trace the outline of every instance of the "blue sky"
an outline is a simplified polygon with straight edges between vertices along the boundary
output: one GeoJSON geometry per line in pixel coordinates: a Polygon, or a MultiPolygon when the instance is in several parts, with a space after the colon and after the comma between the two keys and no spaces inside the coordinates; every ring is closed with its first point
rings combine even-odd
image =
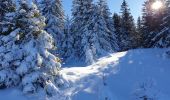
{"type": "MultiPolygon", "coordinates": [[[[129,6],[131,10],[131,12],[135,19],[137,19],[137,17],[141,15],[142,3],[143,5],[144,0],[125,0],[127,1],[129,6]]],[[[123,0],[107,0],[110,10],[112,13],[115,12],[119,13],[120,11],[120,6],[123,0]]],[[[71,12],[72,0],[63,0],[63,4],[66,16],[67,15],[71,15],[71,12]]]]}

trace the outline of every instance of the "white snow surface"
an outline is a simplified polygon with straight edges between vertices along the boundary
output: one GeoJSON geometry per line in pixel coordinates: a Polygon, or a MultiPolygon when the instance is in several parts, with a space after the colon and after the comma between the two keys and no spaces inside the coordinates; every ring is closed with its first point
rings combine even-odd
{"type": "MultiPolygon", "coordinates": [[[[148,98],[153,98],[153,100],[170,100],[170,77],[169,79],[170,71],[170,58],[164,56],[167,49],[140,49],[136,50],[133,50],[125,52],[114,53],[109,56],[101,58],[97,62],[92,65],[84,67],[78,66],[80,67],[67,67],[63,68],[61,72],[63,76],[69,83],[69,87],[60,91],[68,96],[67,100],[143,100],[141,96],[148,96],[148,98]]],[[[13,89],[0,90],[0,100],[29,100],[27,99],[36,100],[60,100],[57,98],[49,98],[43,97],[43,93],[35,95],[27,96],[23,94],[16,88],[11,88],[13,89]]]]}

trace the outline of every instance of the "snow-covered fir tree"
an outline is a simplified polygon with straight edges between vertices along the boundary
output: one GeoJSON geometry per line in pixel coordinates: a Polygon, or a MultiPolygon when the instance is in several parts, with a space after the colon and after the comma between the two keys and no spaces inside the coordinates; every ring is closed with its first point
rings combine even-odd
{"type": "Polygon", "coordinates": [[[125,50],[132,49],[136,47],[136,40],[137,36],[135,26],[133,17],[130,12],[130,10],[126,1],[124,0],[123,1],[123,2],[121,6],[121,34],[120,39],[121,37],[121,43],[119,47],[122,47],[120,48],[123,52],[125,50]]]}
{"type": "Polygon", "coordinates": [[[138,17],[137,21],[136,30],[136,31],[138,35],[136,36],[139,36],[135,39],[138,39],[136,41],[137,47],[142,47],[142,40],[143,42],[142,35],[142,22],[141,17],[138,17]]]}
{"type": "Polygon", "coordinates": [[[12,22],[12,18],[13,20],[15,9],[16,11],[15,5],[12,0],[0,0],[0,34],[2,35],[6,35],[10,33],[14,27],[14,23],[12,22]]]}
{"type": "Polygon", "coordinates": [[[72,36],[71,29],[71,24],[72,22],[70,18],[69,17],[68,15],[65,20],[64,31],[64,36],[62,42],[62,46],[61,47],[62,51],[60,52],[63,58],[66,59],[72,58],[74,55],[73,49],[74,43],[73,44],[74,40],[73,35],[72,36]]]}
{"type": "MultiPolygon", "coordinates": [[[[91,32],[86,32],[85,34],[85,27],[88,27],[86,26],[90,24],[88,23],[91,18],[92,13],[93,15],[92,6],[92,0],[73,0],[72,13],[73,19],[72,17],[73,23],[71,25],[71,33],[75,33],[73,35],[74,43],[73,41],[74,45],[73,46],[74,56],[82,61],[86,61],[86,63],[91,63],[93,62],[93,57],[89,56],[91,58],[88,62],[87,58],[88,60],[87,56],[88,58],[88,56],[86,52],[91,51],[89,47],[91,46],[89,45],[88,40],[89,36],[87,36],[87,33],[91,34],[89,33],[91,32]],[[90,61],[91,59],[92,61],[90,61]]],[[[87,28],[86,28],[87,30],[86,31],[89,29],[87,28]]]]}
{"type": "Polygon", "coordinates": [[[144,2],[142,12],[142,37],[143,41],[142,39],[143,43],[143,47],[150,47],[150,44],[149,44],[151,40],[150,38],[151,33],[150,32],[154,31],[153,30],[152,25],[153,20],[152,16],[153,12],[151,6],[151,5],[153,2],[153,0],[151,1],[152,0],[148,0],[144,2]],[[150,34],[148,34],[149,32],[150,34]]]}
{"type": "MultiPolygon", "coordinates": [[[[112,20],[110,10],[107,3],[107,0],[99,0],[98,5],[99,14],[102,18],[103,22],[103,24],[106,24],[102,26],[106,26],[102,29],[105,29],[103,31],[108,35],[107,38],[108,36],[108,41],[111,45],[111,49],[110,50],[117,51],[118,49],[118,47],[116,39],[116,35],[114,27],[114,24],[112,20]]],[[[102,38],[102,36],[98,36],[101,38],[102,38]]],[[[109,50],[105,50],[108,51],[109,51],[109,50]]]]}
{"type": "MultiPolygon", "coordinates": [[[[162,21],[164,14],[164,9],[165,11],[164,7],[162,7],[158,10],[154,10],[152,7],[152,4],[156,1],[154,0],[146,0],[144,4],[143,5],[142,23],[142,33],[143,43],[143,47],[147,48],[154,47],[155,47],[155,44],[157,40],[155,40],[155,38],[156,34],[162,30],[161,24],[163,23],[163,19],[162,21]]],[[[162,3],[164,3],[164,0],[161,0],[162,3]]]]}
{"type": "Polygon", "coordinates": [[[50,50],[54,48],[52,36],[45,31],[43,30],[45,25],[45,17],[41,16],[41,15],[36,5],[32,3],[28,4],[25,0],[20,0],[19,5],[20,5],[19,9],[17,9],[15,18],[16,28],[8,35],[2,37],[0,41],[0,88],[5,88],[17,86],[20,86],[24,93],[33,93],[37,92],[41,89],[45,89],[44,90],[48,95],[49,96],[58,95],[59,93],[58,87],[61,82],[62,82],[59,78],[59,73],[60,67],[59,58],[51,54],[51,53],[47,51],[50,50]]]}
{"type": "Polygon", "coordinates": [[[93,0],[73,0],[73,10],[72,8],[73,21],[72,28],[75,28],[71,30],[74,34],[73,38],[75,39],[74,42],[75,40],[74,44],[74,48],[75,56],[81,60],[82,61],[84,61],[89,64],[94,62],[94,54],[92,49],[92,45],[90,44],[89,40],[91,37],[92,32],[93,28],[91,24],[92,22],[92,18],[94,5],[93,4],[93,0]]]}
{"type": "Polygon", "coordinates": [[[92,35],[93,35],[91,43],[95,49],[96,55],[98,57],[104,54],[107,54],[108,52],[117,51],[118,49],[117,43],[115,35],[117,35],[114,32],[113,21],[111,19],[109,9],[107,4],[106,1],[102,0],[99,0],[97,4],[94,8],[93,18],[92,22],[93,26],[93,31],[92,35]]]}
{"type": "Polygon", "coordinates": [[[162,18],[162,24],[160,24],[160,26],[162,30],[161,30],[157,33],[153,39],[154,42],[153,47],[165,48],[170,47],[170,18],[169,20],[170,16],[170,1],[168,0],[167,0],[164,5],[165,5],[165,8],[163,10],[164,14],[162,18]]]}
{"type": "Polygon", "coordinates": [[[119,47],[120,45],[120,47],[117,48],[119,48],[118,51],[121,51],[121,48],[120,50],[121,46],[121,17],[116,13],[114,13],[113,16],[114,29],[116,29],[114,31],[116,35],[117,43],[119,47]]]}
{"type": "Polygon", "coordinates": [[[74,33],[73,37],[75,41],[74,44],[74,49],[73,47],[75,54],[76,57],[80,57],[79,51],[78,49],[81,44],[81,37],[83,26],[83,6],[84,8],[83,4],[84,0],[73,0],[72,13],[73,19],[73,23],[71,25],[71,32],[74,33]]]}
{"type": "Polygon", "coordinates": [[[93,35],[93,27],[92,22],[93,16],[92,16],[94,13],[94,7],[93,0],[84,0],[83,3],[83,10],[82,8],[83,12],[83,21],[82,19],[83,25],[82,23],[83,27],[82,30],[80,34],[81,42],[80,42],[81,44],[78,49],[79,53],[79,55],[80,59],[84,61],[88,64],[89,64],[93,63],[96,59],[96,51],[95,51],[96,49],[92,42],[93,41],[89,41],[93,38],[94,33],[93,35]]]}
{"type": "Polygon", "coordinates": [[[108,39],[112,47],[115,51],[118,49],[117,42],[115,38],[115,36],[114,29],[115,31],[113,23],[111,16],[111,13],[107,3],[107,0],[99,0],[98,3],[98,7],[100,15],[100,16],[104,17],[102,18],[104,22],[102,23],[106,24],[105,28],[104,29],[106,30],[103,30],[107,33],[105,34],[108,34],[108,39]]]}
{"type": "MultiPolygon", "coordinates": [[[[61,0],[41,0],[40,5],[40,7],[42,15],[46,17],[46,25],[45,30],[53,36],[55,40],[55,44],[58,48],[60,48],[63,36],[64,20],[64,12],[62,7],[61,0]]],[[[58,49],[58,50],[59,51],[60,49],[58,49]]]]}
{"type": "Polygon", "coordinates": [[[142,26],[141,17],[138,17],[137,22],[137,32],[141,34],[142,28],[142,26]]]}
{"type": "Polygon", "coordinates": [[[102,55],[112,51],[117,50],[117,44],[115,35],[114,30],[112,18],[110,16],[111,12],[110,14],[108,6],[105,0],[99,0],[96,6],[93,2],[93,0],[74,0],[73,3],[72,16],[73,14],[73,24],[71,25],[71,29],[72,33],[74,33],[73,37],[74,39],[74,48],[75,56],[79,58],[87,63],[91,63],[95,61],[96,59],[102,55]]]}
{"type": "Polygon", "coordinates": [[[111,51],[112,49],[111,44],[109,40],[110,30],[108,33],[108,29],[105,21],[102,15],[100,14],[102,14],[100,9],[99,6],[94,6],[94,10],[92,11],[94,11],[92,16],[91,27],[92,28],[91,31],[91,37],[89,38],[89,42],[92,47],[92,52],[93,50],[94,55],[96,58],[104,53],[106,53],[106,51],[111,51]]]}

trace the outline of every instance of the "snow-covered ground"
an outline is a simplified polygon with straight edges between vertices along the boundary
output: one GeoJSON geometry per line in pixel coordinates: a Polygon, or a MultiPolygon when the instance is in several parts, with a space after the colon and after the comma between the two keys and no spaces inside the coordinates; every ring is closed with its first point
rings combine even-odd
{"type": "MultiPolygon", "coordinates": [[[[63,68],[61,72],[66,80],[68,80],[69,84],[69,88],[63,90],[63,94],[64,93],[72,100],[145,100],[141,97],[148,96],[149,98],[153,98],[153,100],[170,100],[170,77],[169,79],[170,73],[170,59],[164,56],[166,49],[141,49],[137,50],[134,50],[112,54],[110,56],[104,57],[98,60],[95,64],[85,67],[73,67],[63,68]]],[[[9,89],[5,90],[0,90],[0,100],[26,100],[31,98],[25,97],[19,90],[13,89],[9,89]]],[[[41,96],[40,100],[43,100],[41,96]]],[[[54,100],[58,100],[57,98],[54,100]]]]}
{"type": "Polygon", "coordinates": [[[68,88],[65,92],[66,94],[70,96],[72,100],[145,100],[143,99],[135,99],[138,98],[142,98],[142,96],[148,95],[149,98],[154,98],[154,100],[170,100],[170,77],[169,79],[170,71],[170,59],[164,57],[165,49],[164,50],[158,49],[152,49],[144,50],[140,49],[142,50],[134,50],[126,52],[117,53],[113,54],[108,57],[104,57],[100,59],[99,60],[98,62],[90,66],[84,67],[80,67],[64,68],[61,72],[66,74],[65,77],[70,83],[70,88],[68,88]]]}

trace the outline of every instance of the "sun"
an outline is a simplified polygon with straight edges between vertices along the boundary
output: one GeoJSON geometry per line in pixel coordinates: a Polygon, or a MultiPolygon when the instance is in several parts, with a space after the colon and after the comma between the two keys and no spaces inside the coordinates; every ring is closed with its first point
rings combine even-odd
{"type": "Polygon", "coordinates": [[[163,3],[160,1],[156,1],[152,4],[151,8],[152,6],[152,9],[157,10],[161,9],[163,7],[163,3]]]}

